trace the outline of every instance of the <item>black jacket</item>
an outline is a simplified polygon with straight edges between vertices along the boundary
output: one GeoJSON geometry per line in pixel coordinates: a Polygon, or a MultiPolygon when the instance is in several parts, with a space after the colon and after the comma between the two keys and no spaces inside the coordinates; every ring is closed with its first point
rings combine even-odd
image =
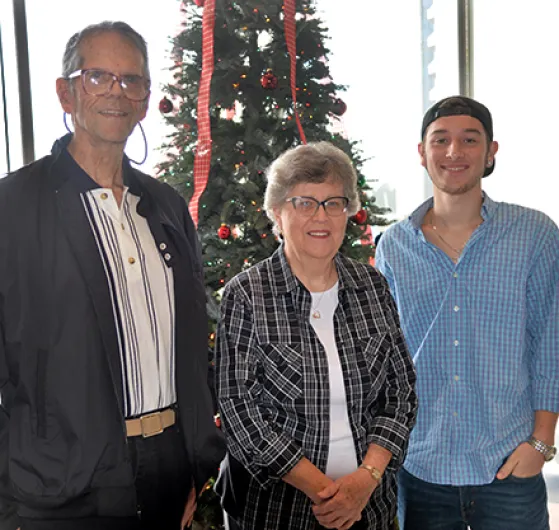
{"type": "MultiPolygon", "coordinates": [[[[136,505],[133,473],[128,454],[123,413],[123,388],[113,311],[105,272],[79,193],[98,186],[78,167],[68,172],[67,137],[56,143],[52,154],[0,180],[0,530],[17,527],[16,509],[20,516],[65,518],[69,517],[135,515],[136,505]]],[[[141,197],[137,212],[146,218],[158,248],[163,242],[174,274],[176,329],[176,381],[180,422],[197,491],[215,471],[225,451],[222,437],[214,424],[211,399],[207,383],[207,323],[202,266],[195,228],[183,200],[172,188],[132,168],[125,159],[124,180],[130,191],[141,197]]]]}

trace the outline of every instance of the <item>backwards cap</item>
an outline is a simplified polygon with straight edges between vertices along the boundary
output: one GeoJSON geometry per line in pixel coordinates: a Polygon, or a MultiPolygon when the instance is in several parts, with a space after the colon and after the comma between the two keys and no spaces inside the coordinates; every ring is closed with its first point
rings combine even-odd
{"type": "MultiPolygon", "coordinates": [[[[491,113],[484,105],[470,98],[463,96],[453,96],[441,100],[428,109],[423,118],[421,133],[422,140],[429,125],[439,118],[448,116],[465,115],[470,116],[480,121],[486,132],[489,141],[493,141],[493,125],[491,113]]],[[[495,165],[495,160],[493,164],[485,169],[484,178],[493,172],[495,165]]]]}

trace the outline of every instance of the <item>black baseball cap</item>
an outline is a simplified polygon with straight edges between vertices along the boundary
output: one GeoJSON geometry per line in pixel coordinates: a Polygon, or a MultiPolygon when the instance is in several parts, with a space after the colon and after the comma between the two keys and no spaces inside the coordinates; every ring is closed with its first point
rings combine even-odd
{"type": "MultiPolygon", "coordinates": [[[[465,96],[452,96],[443,99],[434,104],[431,108],[428,109],[423,118],[421,133],[421,138],[423,139],[428,126],[433,122],[439,118],[448,116],[467,115],[477,119],[483,126],[489,141],[493,141],[493,125],[491,113],[484,105],[472,99],[465,96]]],[[[495,165],[495,159],[493,159],[493,164],[485,169],[484,178],[493,172],[495,165]]]]}

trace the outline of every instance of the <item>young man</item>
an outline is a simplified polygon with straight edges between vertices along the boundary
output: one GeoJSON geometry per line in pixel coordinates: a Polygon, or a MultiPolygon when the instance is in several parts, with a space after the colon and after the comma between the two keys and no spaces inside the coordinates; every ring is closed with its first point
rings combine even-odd
{"type": "Polygon", "coordinates": [[[142,37],[124,22],[106,22],[87,27],[69,40],[63,59],[63,74],[55,86],[62,108],[71,118],[75,131],[55,143],[51,154],[0,180],[0,530],[32,530],[177,530],[191,524],[198,494],[217,468],[224,453],[224,442],[214,424],[211,399],[207,381],[207,324],[202,267],[195,228],[181,197],[168,186],[134,169],[124,154],[125,141],[147,112],[150,88],[146,43],[142,37]]]}
{"type": "Polygon", "coordinates": [[[377,251],[377,266],[388,279],[400,312],[403,330],[417,368],[419,409],[416,427],[411,436],[408,455],[399,478],[399,518],[404,530],[517,530],[544,530],[549,528],[545,485],[541,473],[544,463],[555,455],[554,434],[559,408],[559,228],[543,213],[516,205],[494,202],[482,190],[481,180],[493,171],[498,145],[493,139],[492,117],[486,106],[466,97],[450,97],[435,104],[423,117],[419,155],[434,185],[433,197],[420,206],[410,217],[385,231],[377,251]]]}

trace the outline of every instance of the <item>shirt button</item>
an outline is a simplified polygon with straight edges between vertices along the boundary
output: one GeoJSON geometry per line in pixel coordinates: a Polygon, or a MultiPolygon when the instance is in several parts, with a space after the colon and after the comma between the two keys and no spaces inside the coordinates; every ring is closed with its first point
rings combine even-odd
{"type": "Polygon", "coordinates": [[[103,200],[106,200],[108,198],[108,194],[103,192],[103,193],[100,194],[100,198],[103,200]]]}
{"type": "Polygon", "coordinates": [[[454,345],[457,346],[459,345],[459,341],[458,340],[454,340],[454,345]]]}
{"type": "Polygon", "coordinates": [[[128,261],[130,264],[134,264],[136,260],[135,259],[134,257],[130,257],[129,256],[128,261]]]}
{"type": "Polygon", "coordinates": [[[454,378],[455,381],[459,381],[460,379],[461,378],[457,375],[455,375],[454,378]]]}
{"type": "Polygon", "coordinates": [[[164,258],[167,262],[168,261],[171,259],[171,255],[169,253],[165,253],[164,258]]]}
{"type": "Polygon", "coordinates": [[[455,305],[453,309],[455,311],[453,312],[458,312],[460,309],[458,305],[455,305]]]}
{"type": "Polygon", "coordinates": [[[456,272],[454,272],[453,275],[454,278],[458,278],[458,273],[456,272]]]}
{"type": "Polygon", "coordinates": [[[455,410],[455,412],[453,412],[453,416],[456,417],[458,416],[458,414],[455,410]]]}
{"type": "Polygon", "coordinates": [[[166,249],[167,247],[168,246],[164,243],[160,243],[159,247],[162,251],[166,249]]]}

